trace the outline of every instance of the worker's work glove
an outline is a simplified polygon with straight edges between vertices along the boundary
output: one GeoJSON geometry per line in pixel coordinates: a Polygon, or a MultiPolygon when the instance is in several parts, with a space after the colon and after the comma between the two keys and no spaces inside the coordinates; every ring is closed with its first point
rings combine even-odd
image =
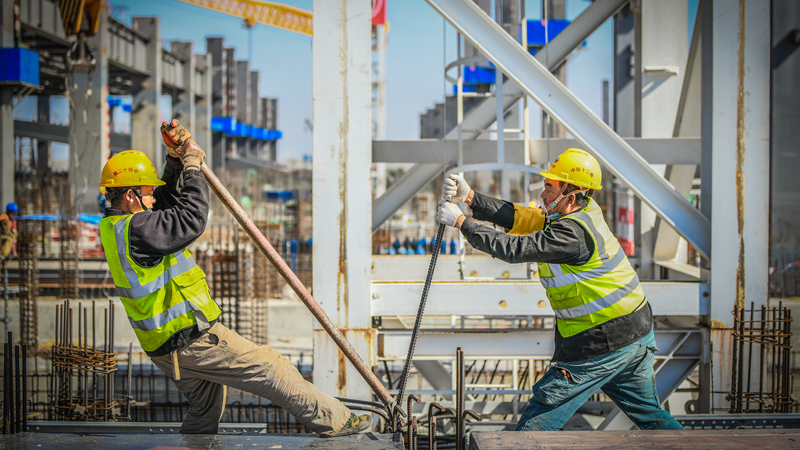
{"type": "Polygon", "coordinates": [[[460,208],[455,204],[444,201],[440,201],[439,204],[436,218],[439,223],[453,227],[455,228],[461,217],[465,217],[460,208]]]}
{"type": "Polygon", "coordinates": [[[161,129],[161,133],[165,144],[168,148],[168,154],[179,159],[180,157],[176,150],[179,147],[187,140],[191,137],[190,131],[181,125],[178,120],[174,119],[170,122],[162,122],[161,129]]]}
{"type": "Polygon", "coordinates": [[[188,139],[184,144],[177,148],[176,152],[182,160],[184,166],[184,170],[188,170],[194,168],[199,170],[205,158],[205,153],[192,139],[188,139]]]}
{"type": "Polygon", "coordinates": [[[465,202],[471,191],[471,188],[464,178],[456,174],[450,174],[448,179],[444,180],[443,191],[443,197],[445,200],[449,198],[454,203],[460,203],[465,202]]]}

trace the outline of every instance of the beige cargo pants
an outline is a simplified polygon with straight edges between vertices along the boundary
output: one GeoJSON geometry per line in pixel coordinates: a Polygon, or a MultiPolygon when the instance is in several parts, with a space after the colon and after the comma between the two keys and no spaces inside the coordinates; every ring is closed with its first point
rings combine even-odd
{"type": "Polygon", "coordinates": [[[187,399],[190,406],[180,430],[183,434],[216,434],[225,404],[225,385],[248,392],[269,400],[286,410],[311,431],[324,436],[333,435],[341,429],[350,417],[351,411],[342,403],[305,380],[293,364],[268,345],[259,346],[237,334],[220,323],[215,323],[202,337],[178,350],[178,364],[180,379],[176,381],[172,354],[152,358],[155,365],[173,379],[174,383],[187,399]]]}

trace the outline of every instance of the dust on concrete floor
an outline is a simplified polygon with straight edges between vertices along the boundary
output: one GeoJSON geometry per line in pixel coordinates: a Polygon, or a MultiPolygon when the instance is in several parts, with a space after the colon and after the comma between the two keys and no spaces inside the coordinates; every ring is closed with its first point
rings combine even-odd
{"type": "Polygon", "coordinates": [[[105,449],[124,450],[153,450],[157,449],[186,450],[196,450],[209,449],[218,450],[251,449],[347,450],[354,449],[377,450],[403,450],[403,445],[399,435],[370,433],[365,433],[342,437],[320,438],[312,434],[281,434],[197,435],[165,434],[140,434],[118,433],[87,434],[47,433],[21,433],[23,434],[3,436],[0,442],[0,449],[30,449],[97,450],[105,449]]]}

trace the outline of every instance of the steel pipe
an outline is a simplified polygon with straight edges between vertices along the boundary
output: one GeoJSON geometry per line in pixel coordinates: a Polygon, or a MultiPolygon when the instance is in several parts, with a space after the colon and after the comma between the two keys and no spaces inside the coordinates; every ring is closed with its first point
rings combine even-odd
{"type": "Polygon", "coordinates": [[[321,325],[383,403],[389,412],[392,399],[387,390],[371,370],[364,362],[307,289],[301,282],[237,202],[207,165],[202,164],[201,169],[210,187],[251,238],[256,246],[260,249],[321,325]]]}

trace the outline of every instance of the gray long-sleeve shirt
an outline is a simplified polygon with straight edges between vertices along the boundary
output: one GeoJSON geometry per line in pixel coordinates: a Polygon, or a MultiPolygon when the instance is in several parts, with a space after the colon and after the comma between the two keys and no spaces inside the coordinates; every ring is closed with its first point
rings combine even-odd
{"type": "MultiPolygon", "coordinates": [[[[575,220],[557,220],[544,229],[523,235],[511,235],[477,223],[473,220],[465,219],[461,228],[462,234],[472,246],[496,258],[509,263],[535,262],[578,266],[588,263],[594,252],[594,243],[588,231],[575,220]]],[[[567,362],[581,361],[625,347],[647,336],[653,328],[652,313],[649,304],[629,314],[613,319],[565,339],[555,328],[555,353],[552,360],[567,362]]],[[[490,222],[507,230],[519,228],[520,222],[527,219],[521,217],[520,210],[511,203],[475,192],[471,207],[474,219],[490,222]]]]}

